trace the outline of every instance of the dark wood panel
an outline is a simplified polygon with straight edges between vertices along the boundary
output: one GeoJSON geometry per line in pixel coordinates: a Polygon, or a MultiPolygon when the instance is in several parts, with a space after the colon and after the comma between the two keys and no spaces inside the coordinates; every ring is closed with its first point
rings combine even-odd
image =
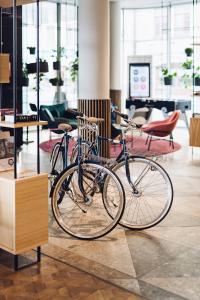
{"type": "MultiPolygon", "coordinates": [[[[89,117],[93,117],[102,118],[104,119],[104,122],[100,124],[100,135],[110,138],[111,134],[111,106],[110,99],[100,99],[92,100],[82,99],[78,101],[78,110],[82,112],[89,117]]],[[[104,157],[110,157],[110,146],[108,142],[102,142],[100,146],[100,155],[104,157]]],[[[92,139],[91,135],[90,137],[87,132],[83,132],[83,138],[87,140],[92,140],[92,139]]]]}

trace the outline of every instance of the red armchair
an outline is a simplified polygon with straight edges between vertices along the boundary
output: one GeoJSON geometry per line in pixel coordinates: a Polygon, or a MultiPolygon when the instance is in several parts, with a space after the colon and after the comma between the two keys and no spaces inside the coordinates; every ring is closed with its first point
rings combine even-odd
{"type": "Polygon", "coordinates": [[[166,119],[161,121],[157,121],[151,122],[142,126],[141,129],[144,132],[148,134],[147,141],[146,139],[146,144],[148,144],[148,150],[150,150],[151,143],[153,140],[153,136],[160,137],[165,137],[170,136],[170,138],[169,142],[173,149],[174,147],[172,132],[174,129],[179,118],[180,113],[178,111],[174,111],[170,117],[166,119]]]}

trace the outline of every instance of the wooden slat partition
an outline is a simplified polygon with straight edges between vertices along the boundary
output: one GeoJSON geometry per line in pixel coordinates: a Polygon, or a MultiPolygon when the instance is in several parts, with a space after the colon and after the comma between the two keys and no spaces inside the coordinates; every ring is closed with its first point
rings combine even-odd
{"type": "MultiPolygon", "coordinates": [[[[89,117],[93,117],[102,118],[104,119],[104,122],[100,124],[100,135],[106,137],[110,138],[111,134],[111,106],[110,99],[104,99],[92,100],[82,99],[78,101],[78,108],[80,112],[82,112],[89,117]]],[[[106,142],[102,142],[100,146],[100,155],[104,157],[110,157],[110,143],[106,142]]],[[[89,136],[87,132],[83,132],[83,138],[87,140],[92,140],[93,137],[89,136]]]]}
{"type": "Polygon", "coordinates": [[[199,147],[200,147],[200,118],[191,118],[190,121],[190,146],[199,147]]]}

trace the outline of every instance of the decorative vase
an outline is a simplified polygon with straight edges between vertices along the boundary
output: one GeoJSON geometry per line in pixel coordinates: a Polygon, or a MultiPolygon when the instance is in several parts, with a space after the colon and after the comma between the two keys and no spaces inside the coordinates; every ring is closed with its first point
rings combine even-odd
{"type": "Polygon", "coordinates": [[[29,78],[22,77],[21,85],[25,87],[28,87],[29,85],[29,78]]]}
{"type": "Polygon", "coordinates": [[[168,77],[164,77],[164,84],[170,86],[168,85],[172,85],[172,78],[168,77]]]}
{"type": "Polygon", "coordinates": [[[194,77],[194,85],[196,86],[200,86],[200,77],[196,77],[195,79],[194,77]]]}
{"type": "Polygon", "coordinates": [[[60,61],[57,61],[53,62],[53,69],[56,70],[60,70],[61,68],[61,62],[60,61]]]}

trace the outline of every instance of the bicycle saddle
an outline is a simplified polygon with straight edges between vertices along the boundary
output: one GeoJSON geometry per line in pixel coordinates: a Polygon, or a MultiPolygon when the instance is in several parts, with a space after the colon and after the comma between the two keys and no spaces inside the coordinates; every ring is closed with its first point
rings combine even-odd
{"type": "Polygon", "coordinates": [[[62,123],[58,125],[58,129],[64,131],[68,132],[72,131],[72,126],[68,124],[64,123],[62,123]]]}
{"type": "Polygon", "coordinates": [[[103,118],[89,117],[88,116],[87,121],[93,124],[96,123],[100,123],[104,122],[104,119],[103,118]]]}

